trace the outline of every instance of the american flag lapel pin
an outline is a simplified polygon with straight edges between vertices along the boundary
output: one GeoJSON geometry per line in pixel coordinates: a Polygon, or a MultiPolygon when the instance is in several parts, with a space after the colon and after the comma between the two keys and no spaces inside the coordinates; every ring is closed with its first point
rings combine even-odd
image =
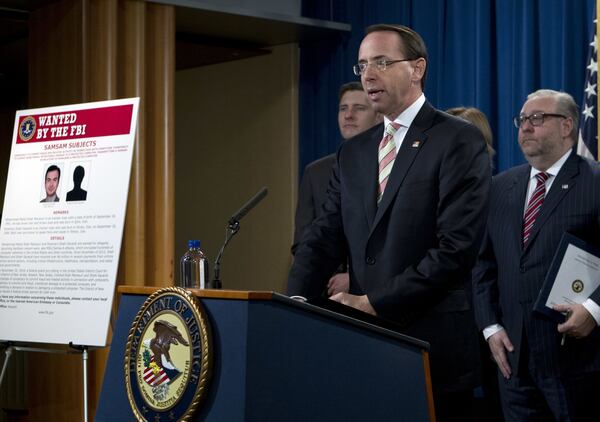
{"type": "Polygon", "coordinates": [[[421,141],[419,140],[414,140],[412,144],[412,148],[418,148],[420,145],[421,141]]]}
{"type": "Polygon", "coordinates": [[[568,189],[569,187],[569,185],[567,184],[562,184],[561,188],[564,190],[568,189]]]}

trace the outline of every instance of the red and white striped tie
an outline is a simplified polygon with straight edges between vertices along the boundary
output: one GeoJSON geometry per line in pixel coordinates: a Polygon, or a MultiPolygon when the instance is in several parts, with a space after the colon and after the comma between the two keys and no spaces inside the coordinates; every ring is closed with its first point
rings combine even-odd
{"type": "Polygon", "coordinates": [[[394,139],[394,135],[401,125],[395,122],[391,122],[387,125],[385,134],[379,145],[379,151],[378,155],[379,165],[379,174],[378,179],[379,185],[377,203],[379,203],[381,199],[394,163],[396,155],[396,147],[394,139]]]}
{"type": "Polygon", "coordinates": [[[525,212],[523,227],[523,246],[526,246],[533,226],[536,218],[542,205],[543,204],[546,192],[546,188],[545,184],[549,177],[548,173],[541,172],[536,175],[537,183],[536,187],[530,199],[525,212]]]}

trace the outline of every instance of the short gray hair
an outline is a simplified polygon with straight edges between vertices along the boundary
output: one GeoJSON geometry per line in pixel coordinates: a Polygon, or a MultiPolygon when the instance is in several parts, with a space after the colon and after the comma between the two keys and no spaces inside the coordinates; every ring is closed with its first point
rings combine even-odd
{"type": "Polygon", "coordinates": [[[528,95],[527,100],[535,98],[551,97],[555,99],[556,103],[556,112],[571,118],[573,122],[573,127],[569,137],[576,143],[578,139],[579,117],[578,108],[572,96],[565,92],[548,89],[540,89],[528,95]]]}

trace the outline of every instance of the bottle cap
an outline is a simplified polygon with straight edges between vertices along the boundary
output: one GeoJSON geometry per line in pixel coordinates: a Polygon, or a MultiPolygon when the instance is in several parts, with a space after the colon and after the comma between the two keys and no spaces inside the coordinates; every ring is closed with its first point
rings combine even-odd
{"type": "Polygon", "coordinates": [[[200,241],[198,240],[188,240],[188,248],[200,248],[200,241]]]}

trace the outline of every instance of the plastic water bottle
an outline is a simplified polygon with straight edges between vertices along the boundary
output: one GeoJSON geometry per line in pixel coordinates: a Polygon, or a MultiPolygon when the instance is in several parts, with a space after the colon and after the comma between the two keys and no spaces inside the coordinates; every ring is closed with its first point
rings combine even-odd
{"type": "Polygon", "coordinates": [[[188,240],[188,250],[182,257],[180,263],[180,287],[189,288],[205,288],[208,275],[208,261],[205,255],[200,248],[200,240],[188,240]]]}

